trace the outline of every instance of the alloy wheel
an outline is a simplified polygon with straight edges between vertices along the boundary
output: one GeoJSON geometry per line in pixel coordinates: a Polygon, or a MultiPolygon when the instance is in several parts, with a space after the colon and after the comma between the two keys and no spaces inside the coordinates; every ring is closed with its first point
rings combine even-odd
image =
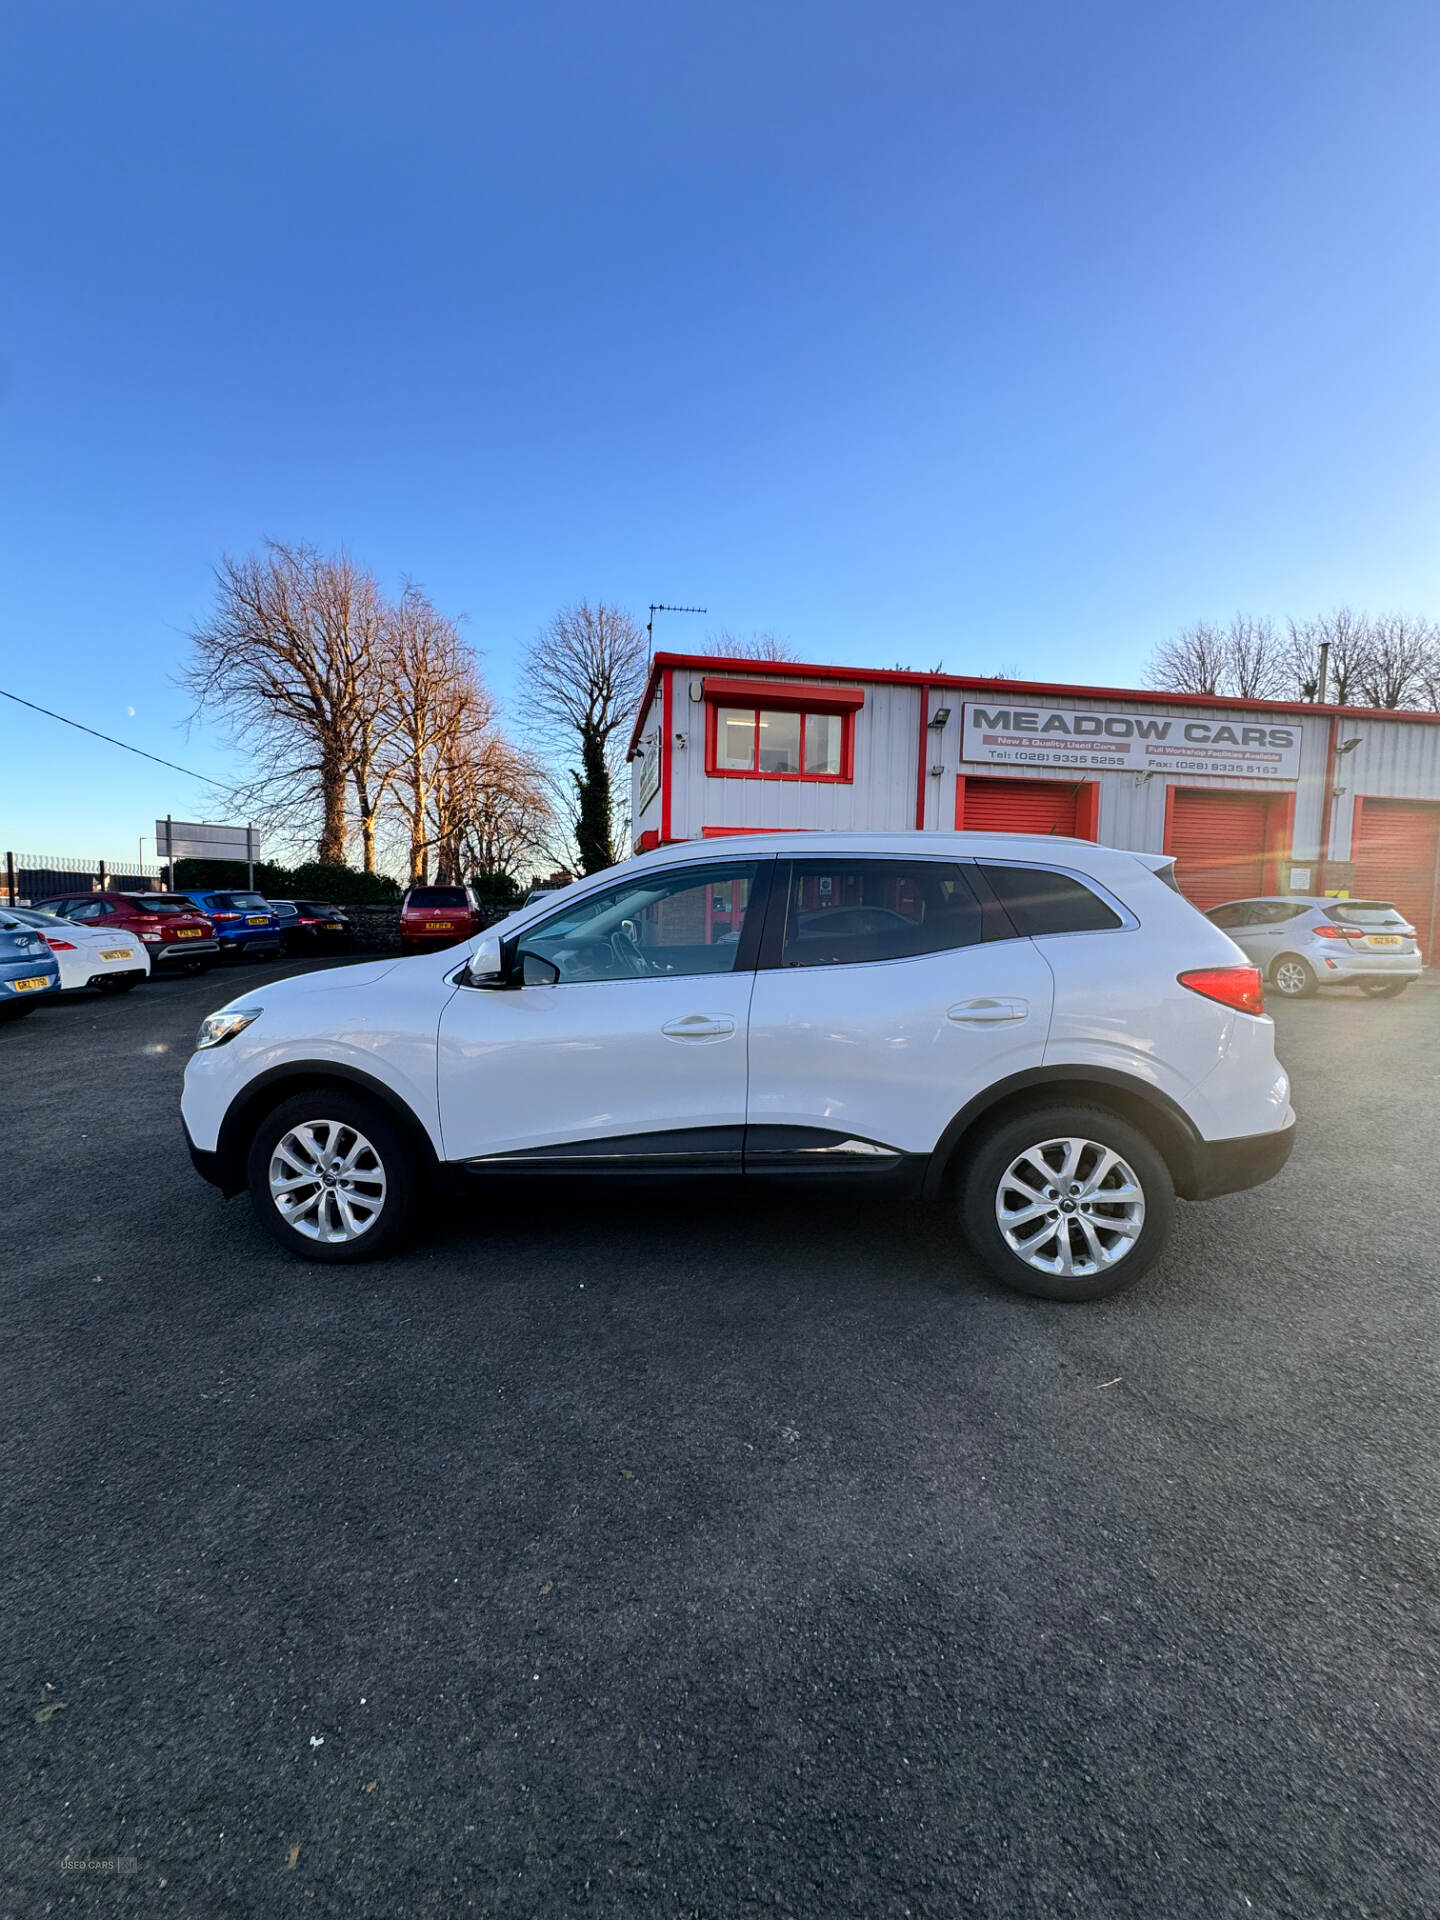
{"type": "Polygon", "coordinates": [[[354,1241],[374,1225],[385,1205],[387,1183],[383,1163],[371,1142],[351,1124],[327,1119],[310,1119],[288,1130],[275,1145],[269,1161],[268,1184],[273,1205],[282,1220],[305,1238],[333,1245],[354,1241]]]}
{"type": "Polygon", "coordinates": [[[1019,1259],[1043,1274],[1088,1277],[1111,1269],[1131,1251],[1143,1229],[1146,1207],[1142,1185],[1133,1170],[1119,1154],[1102,1143],[1076,1136],[1040,1141],[1015,1157],[999,1182],[995,1201],[995,1217],[1008,1247],[1019,1259]]]}
{"type": "Polygon", "coordinates": [[[1281,994],[1296,997],[1303,995],[1310,981],[1309,969],[1300,960],[1282,960],[1276,967],[1273,974],[1273,984],[1281,994]]]}

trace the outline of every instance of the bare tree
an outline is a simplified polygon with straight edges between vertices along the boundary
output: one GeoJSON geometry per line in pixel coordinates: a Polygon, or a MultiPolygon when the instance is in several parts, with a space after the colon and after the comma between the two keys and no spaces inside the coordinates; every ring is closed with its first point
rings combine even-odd
{"type": "Polygon", "coordinates": [[[516,882],[546,844],[553,821],[541,767],[499,733],[492,731],[464,766],[451,770],[450,801],[455,824],[455,838],[451,858],[458,875],[502,875],[516,882]]]}
{"type": "Polygon", "coordinates": [[[626,730],[639,703],[646,675],[647,651],[645,630],[617,606],[583,602],[558,612],[531,647],[527,662],[533,722],[541,757],[553,767],[562,766],[569,779],[555,783],[567,802],[582,872],[595,872],[615,862],[618,831],[616,795],[626,730]]]}
{"type": "Polygon", "coordinates": [[[1227,667],[1223,635],[1207,622],[1199,622],[1156,648],[1145,670],[1145,683],[1152,688],[1200,694],[1221,693],[1227,667]]]}
{"type": "Polygon", "coordinates": [[[1379,708],[1395,709],[1413,707],[1420,701],[1437,645],[1437,629],[1424,618],[1403,614],[1386,614],[1372,620],[1369,653],[1359,677],[1359,697],[1364,704],[1379,708]]]}
{"type": "Polygon", "coordinates": [[[743,639],[725,629],[706,635],[707,649],[717,655],[761,661],[781,662],[798,660],[798,656],[791,647],[769,632],[757,632],[743,639]]]}
{"type": "Polygon", "coordinates": [[[1251,699],[1282,698],[1287,690],[1287,669],[1284,645],[1272,621],[1264,617],[1257,618],[1236,613],[1231,619],[1222,635],[1226,662],[1225,689],[1236,697],[1251,699]]]}
{"type": "Polygon", "coordinates": [[[343,553],[330,557],[309,546],[269,542],[263,554],[242,559],[224,557],[216,570],[217,602],[210,619],[191,634],[192,654],[181,681],[194,697],[196,714],[218,710],[232,743],[247,750],[256,762],[257,778],[247,797],[264,799],[270,818],[292,820],[318,803],[322,821],[316,850],[321,861],[342,863],[346,852],[347,792],[362,715],[375,696],[375,666],[385,624],[383,599],[372,576],[343,553]]]}
{"type": "Polygon", "coordinates": [[[1370,617],[1343,606],[1305,621],[1288,621],[1287,672],[1290,694],[1305,701],[1319,698],[1321,646],[1328,643],[1325,695],[1328,703],[1343,705],[1355,701],[1359,681],[1369,663],[1373,634],[1370,617]]]}

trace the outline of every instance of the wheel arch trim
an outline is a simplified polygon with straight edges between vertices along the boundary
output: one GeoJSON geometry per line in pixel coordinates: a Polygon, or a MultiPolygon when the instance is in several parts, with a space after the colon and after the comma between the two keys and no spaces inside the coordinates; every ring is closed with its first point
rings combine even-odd
{"type": "Polygon", "coordinates": [[[1132,1075],[1092,1064],[1060,1064],[1028,1069],[990,1085],[963,1107],[947,1125],[930,1157],[923,1185],[923,1198],[936,1200],[975,1126],[1008,1106],[1019,1110],[1031,1095],[1065,1094],[1102,1103],[1146,1132],[1170,1168],[1177,1193],[1190,1198],[1200,1184],[1200,1162],[1204,1143],[1192,1120],[1168,1094],[1132,1075]]]}
{"type": "Polygon", "coordinates": [[[219,1130],[214,1157],[214,1181],[228,1198],[245,1188],[245,1161],[254,1132],[264,1117],[292,1093],[312,1087],[332,1086],[360,1092],[374,1099],[402,1128],[428,1168],[434,1168],[440,1160],[435,1145],[422,1120],[395,1090],[373,1076],[345,1064],[328,1061],[294,1061],[267,1069],[245,1085],[226,1111],[219,1130]]]}

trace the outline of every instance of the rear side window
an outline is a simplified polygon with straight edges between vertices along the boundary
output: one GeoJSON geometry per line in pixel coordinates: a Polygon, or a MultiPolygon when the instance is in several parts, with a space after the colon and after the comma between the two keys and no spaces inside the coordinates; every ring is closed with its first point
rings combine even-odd
{"type": "Polygon", "coordinates": [[[1112,908],[1080,880],[1070,875],[1047,869],[996,866],[985,863],[981,870],[1005,909],[1017,933],[1025,937],[1112,930],[1124,924],[1112,908]]]}
{"type": "Polygon", "coordinates": [[[982,936],[980,907],[959,866],[942,863],[841,858],[829,861],[811,860],[793,862],[780,963],[783,967],[832,966],[910,958],[978,944],[982,936]]]}
{"type": "Polygon", "coordinates": [[[410,890],[405,903],[408,907],[425,909],[446,908],[465,908],[469,903],[466,890],[461,887],[420,887],[410,890]]]}
{"type": "Polygon", "coordinates": [[[1372,927],[1394,927],[1409,924],[1394,905],[1376,902],[1337,901],[1326,904],[1325,916],[1338,923],[1372,927]]]}

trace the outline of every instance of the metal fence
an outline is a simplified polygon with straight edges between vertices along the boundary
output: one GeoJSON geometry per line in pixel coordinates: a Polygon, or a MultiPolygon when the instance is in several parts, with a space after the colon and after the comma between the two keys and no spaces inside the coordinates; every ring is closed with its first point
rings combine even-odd
{"type": "Polygon", "coordinates": [[[0,879],[0,899],[13,906],[61,893],[114,890],[125,891],[155,891],[162,877],[162,868],[132,859],[111,861],[103,857],[74,857],[6,851],[0,879]]]}

